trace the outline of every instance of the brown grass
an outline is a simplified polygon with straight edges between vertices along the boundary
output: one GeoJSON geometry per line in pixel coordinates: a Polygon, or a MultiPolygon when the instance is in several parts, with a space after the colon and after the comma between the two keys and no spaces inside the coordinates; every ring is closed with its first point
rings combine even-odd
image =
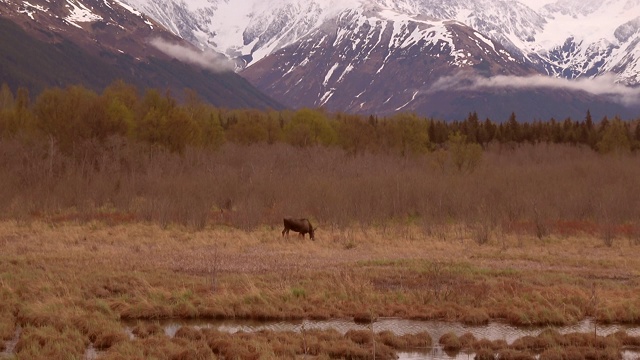
{"type": "MultiPolygon", "coordinates": [[[[367,154],[353,158],[331,149],[294,149],[286,146],[224,147],[219,154],[187,150],[185,157],[125,147],[93,167],[86,168],[58,154],[53,160],[37,149],[2,143],[6,156],[0,166],[0,206],[3,216],[0,228],[0,339],[11,339],[19,325],[24,329],[16,354],[22,358],[43,358],[65,352],[81,355],[89,343],[105,351],[105,358],[142,358],[162,352],[178,358],[211,358],[237,354],[250,357],[292,357],[305,353],[300,335],[228,335],[183,328],[174,339],[164,336],[159,326],[136,324],[133,341],[121,333],[121,320],[179,318],[320,319],[350,316],[369,323],[379,316],[457,321],[478,325],[497,319],[520,325],[570,324],[591,316],[599,321],[640,324],[640,260],[637,256],[639,168],[635,156],[603,157],[575,148],[523,147],[511,152],[488,151],[481,167],[466,177],[431,167],[430,156],[411,158],[367,154]],[[283,214],[310,216],[318,228],[316,241],[280,235],[283,214]]],[[[621,346],[637,346],[636,338],[623,336],[591,342],[586,338],[546,334],[545,338],[524,339],[501,356],[516,358],[523,352],[541,352],[545,358],[592,356],[608,357],[621,346]]],[[[372,356],[371,333],[332,334],[307,332],[308,355],[365,358],[372,356]]],[[[431,338],[376,334],[376,355],[387,356],[393,349],[430,346],[431,338]]],[[[461,337],[457,338],[461,348],[473,347],[481,357],[508,347],[504,344],[461,337]]]]}
{"type": "Polygon", "coordinates": [[[49,359],[78,358],[82,356],[88,343],[87,339],[81,335],[78,331],[72,328],[66,328],[61,331],[50,326],[35,327],[29,326],[24,328],[15,350],[19,355],[20,358],[29,359],[49,359]]]}
{"type": "MultiPolygon", "coordinates": [[[[183,155],[173,154],[154,148],[109,138],[102,152],[90,159],[72,158],[50,148],[16,140],[0,142],[0,150],[5,155],[0,167],[0,207],[4,218],[25,221],[41,220],[54,223],[98,221],[112,225],[149,221],[165,226],[178,224],[201,230],[214,223],[249,230],[264,226],[280,226],[282,216],[289,215],[310,217],[322,230],[332,228],[351,229],[350,225],[391,225],[419,224],[428,233],[438,231],[437,226],[454,224],[465,226],[477,243],[500,241],[500,234],[521,231],[544,240],[551,235],[598,235],[605,244],[622,237],[636,239],[640,231],[637,189],[640,185],[640,169],[637,165],[637,155],[603,156],[584,148],[555,145],[522,146],[509,151],[497,148],[485,151],[481,166],[470,174],[461,174],[449,166],[434,166],[434,154],[408,157],[367,153],[354,157],[338,149],[320,148],[300,149],[282,144],[246,146],[227,144],[219,150],[187,149],[183,155]]],[[[357,245],[343,233],[335,237],[347,249],[357,245]]],[[[398,236],[416,236],[400,229],[398,236]]]]}
{"type": "Polygon", "coordinates": [[[624,332],[619,332],[605,337],[601,336],[596,336],[592,333],[577,333],[561,334],[554,330],[545,330],[537,336],[525,336],[515,340],[512,344],[508,344],[503,340],[490,341],[486,339],[476,339],[470,334],[465,334],[459,337],[452,333],[445,334],[440,338],[439,342],[445,351],[453,357],[461,350],[476,352],[476,359],[535,359],[538,355],[540,359],[618,359],[623,348],[634,348],[640,338],[631,336],[624,332]]]}
{"type": "Polygon", "coordinates": [[[160,335],[164,334],[164,328],[156,323],[147,323],[141,322],[132,328],[132,333],[138,338],[144,339],[153,336],[160,335]]]}
{"type": "Polygon", "coordinates": [[[442,335],[438,341],[442,346],[444,350],[449,351],[456,351],[456,352],[462,349],[462,344],[459,337],[454,333],[450,332],[442,335]]]}

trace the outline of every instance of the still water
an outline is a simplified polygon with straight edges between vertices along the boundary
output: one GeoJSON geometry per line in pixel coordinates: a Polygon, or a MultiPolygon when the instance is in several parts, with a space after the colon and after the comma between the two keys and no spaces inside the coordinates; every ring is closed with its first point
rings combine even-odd
{"type": "MultiPolygon", "coordinates": [[[[567,326],[539,327],[517,327],[498,322],[494,322],[481,326],[473,326],[457,323],[438,321],[423,321],[394,318],[382,318],[372,324],[360,324],[348,319],[285,321],[259,321],[240,320],[206,321],[188,320],[190,321],[172,320],[159,322],[164,328],[167,336],[173,337],[178,329],[183,326],[191,326],[197,328],[208,328],[231,333],[241,332],[274,331],[287,331],[300,332],[314,329],[321,330],[333,329],[343,334],[350,330],[370,330],[373,325],[373,332],[390,331],[398,335],[428,332],[435,345],[442,335],[449,332],[453,332],[459,336],[469,332],[478,339],[503,340],[510,344],[517,339],[526,336],[536,336],[546,329],[552,328],[561,333],[596,333],[602,337],[622,330],[633,336],[640,336],[640,326],[608,325],[598,325],[589,318],[574,325],[567,326]]],[[[433,348],[422,352],[408,352],[398,353],[399,359],[404,360],[473,360],[476,354],[461,352],[454,356],[447,355],[438,345],[433,348]]],[[[623,360],[633,360],[640,359],[640,352],[634,351],[623,351],[623,360]]],[[[126,331],[132,336],[131,328],[136,324],[129,324],[126,331]]]]}
{"type": "MultiPolygon", "coordinates": [[[[640,326],[606,325],[597,325],[589,318],[574,325],[557,327],[517,327],[502,323],[494,322],[480,326],[471,326],[458,323],[439,321],[428,321],[410,320],[395,318],[381,318],[373,324],[373,332],[390,331],[397,335],[414,334],[421,332],[427,332],[435,342],[445,333],[452,332],[459,336],[471,332],[477,339],[504,340],[509,343],[524,336],[536,336],[544,330],[550,328],[554,329],[561,333],[591,333],[595,332],[599,335],[604,336],[623,330],[633,336],[640,336],[640,326]]],[[[343,334],[350,330],[371,330],[370,324],[359,324],[350,319],[334,319],[328,320],[276,321],[271,322],[242,320],[204,321],[191,320],[187,321],[171,320],[160,322],[168,336],[174,336],[176,331],[183,326],[192,326],[198,328],[209,328],[231,333],[240,332],[255,332],[264,330],[275,331],[288,331],[299,332],[303,330],[325,330],[334,329],[343,334]]]]}
{"type": "MultiPolygon", "coordinates": [[[[182,326],[214,329],[231,333],[242,332],[255,332],[264,330],[273,331],[287,331],[300,332],[314,329],[323,330],[333,329],[343,334],[350,330],[364,330],[371,331],[371,325],[374,332],[390,331],[398,335],[426,332],[431,336],[433,343],[437,344],[439,338],[445,333],[452,332],[459,336],[470,332],[476,339],[503,340],[510,344],[517,339],[526,336],[536,336],[546,329],[554,329],[561,333],[596,333],[602,337],[622,330],[633,336],[640,336],[640,326],[608,325],[597,325],[589,318],[574,325],[557,327],[517,327],[498,322],[493,322],[483,326],[471,326],[457,323],[438,321],[422,321],[393,318],[382,318],[372,324],[360,324],[348,319],[284,321],[215,320],[211,321],[197,320],[173,320],[151,321],[163,326],[166,336],[173,337],[182,326]]],[[[461,352],[454,356],[449,355],[436,345],[431,349],[419,352],[408,352],[398,353],[399,360],[473,360],[476,354],[461,352]]],[[[17,328],[15,338],[6,343],[4,351],[0,351],[0,359],[12,357],[15,346],[20,336],[21,328],[17,328]]],[[[640,360],[640,352],[627,350],[622,353],[623,360],[640,360]]],[[[134,337],[132,330],[136,324],[150,321],[135,321],[123,324],[130,337],[134,337]]],[[[97,351],[90,346],[83,359],[94,359],[99,358],[97,351]]]]}

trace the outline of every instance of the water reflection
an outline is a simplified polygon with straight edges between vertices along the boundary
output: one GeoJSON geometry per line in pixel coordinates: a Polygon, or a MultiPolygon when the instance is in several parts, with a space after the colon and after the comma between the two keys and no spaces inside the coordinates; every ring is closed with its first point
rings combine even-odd
{"type": "MultiPolygon", "coordinates": [[[[450,356],[441,350],[439,351],[434,350],[430,352],[403,352],[397,353],[398,357],[398,360],[474,360],[475,356],[475,353],[460,353],[454,356],[450,356]]],[[[640,352],[636,351],[626,350],[621,352],[621,360],[636,360],[640,359],[640,352]]]]}
{"type": "Polygon", "coordinates": [[[398,360],[422,360],[426,359],[431,360],[473,360],[475,356],[475,353],[464,352],[460,352],[454,355],[450,355],[445,352],[440,346],[436,345],[432,349],[428,351],[416,352],[401,352],[397,353],[398,357],[398,360]]]}
{"type": "MultiPolygon", "coordinates": [[[[373,332],[390,331],[397,335],[412,334],[423,332],[429,333],[435,345],[432,349],[414,352],[401,352],[397,354],[399,360],[473,360],[476,353],[462,352],[453,355],[445,352],[437,343],[439,338],[445,333],[452,332],[459,336],[468,333],[472,334],[476,339],[503,340],[510,344],[517,339],[526,336],[536,336],[546,329],[553,329],[562,334],[571,333],[596,333],[600,336],[605,336],[620,331],[625,331],[632,336],[640,336],[640,326],[610,325],[598,325],[590,318],[570,326],[526,327],[517,327],[498,322],[493,322],[483,326],[471,326],[458,323],[439,321],[423,321],[394,318],[381,318],[373,324],[373,332]]],[[[279,332],[286,331],[299,332],[313,330],[328,330],[333,329],[343,334],[350,330],[371,330],[370,324],[362,324],[356,323],[351,319],[334,319],[330,320],[275,321],[219,320],[208,321],[200,320],[170,320],[158,322],[164,329],[166,335],[173,338],[177,331],[184,326],[213,329],[230,333],[243,332],[274,331],[279,332]]],[[[622,352],[622,360],[640,360],[640,352],[636,351],[626,350],[622,352]]],[[[134,322],[128,324],[125,330],[134,339],[132,328],[140,322],[134,322]]]]}
{"type": "MultiPolygon", "coordinates": [[[[476,354],[472,353],[460,353],[455,356],[450,356],[443,352],[406,352],[402,353],[398,353],[398,360],[474,360],[476,354]]],[[[640,359],[640,352],[636,351],[626,350],[622,352],[620,360],[636,360],[640,359]]]]}
{"type": "MultiPolygon", "coordinates": [[[[4,345],[4,350],[0,352],[0,359],[9,358],[13,357],[14,351],[14,350],[19,340],[22,331],[22,327],[18,325],[14,333],[14,337],[11,340],[7,341],[4,345]]],[[[1,338],[0,341],[2,341],[1,338]]]]}
{"type": "MultiPolygon", "coordinates": [[[[602,337],[622,330],[633,336],[640,336],[640,327],[635,327],[620,325],[597,325],[589,318],[574,325],[557,327],[516,327],[503,323],[493,322],[483,326],[471,326],[457,323],[438,321],[423,321],[392,318],[382,318],[373,324],[373,332],[390,331],[397,335],[414,334],[421,332],[427,332],[436,343],[444,333],[453,332],[459,336],[469,332],[478,339],[503,340],[510,344],[517,339],[526,336],[536,336],[546,329],[553,329],[563,334],[568,333],[596,333],[602,337]]],[[[333,329],[343,334],[350,330],[371,330],[370,324],[359,324],[349,319],[334,319],[330,320],[277,321],[267,322],[262,322],[242,320],[205,321],[195,320],[170,320],[159,323],[164,327],[166,335],[173,337],[178,329],[183,326],[192,326],[198,328],[208,328],[231,333],[241,332],[274,331],[286,331],[301,332],[303,328],[307,330],[326,330],[333,329]]],[[[132,327],[136,324],[128,324],[132,327]]]]}

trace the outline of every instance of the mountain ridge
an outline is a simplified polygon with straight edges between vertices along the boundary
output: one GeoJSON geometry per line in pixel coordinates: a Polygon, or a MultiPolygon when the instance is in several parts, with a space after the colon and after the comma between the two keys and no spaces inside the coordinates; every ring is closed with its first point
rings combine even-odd
{"type": "Polygon", "coordinates": [[[458,21],[476,30],[505,47],[519,61],[530,61],[551,75],[573,78],[585,75],[601,74],[615,70],[621,74],[619,80],[629,85],[639,85],[637,74],[640,70],[640,45],[640,14],[640,3],[633,0],[584,1],[570,0],[559,0],[535,10],[515,0],[446,0],[378,0],[372,1],[350,0],[341,1],[329,0],[280,0],[267,6],[258,1],[245,1],[242,6],[234,6],[227,0],[194,1],[187,3],[171,0],[124,0],[128,3],[155,18],[165,18],[164,23],[171,23],[175,33],[201,47],[210,47],[230,57],[249,59],[254,62],[278,50],[291,44],[328,20],[347,10],[359,9],[375,15],[382,20],[410,20],[418,22],[425,19],[440,21],[458,21]],[[579,71],[594,54],[594,49],[608,51],[614,62],[601,64],[603,69],[579,71]],[[574,62],[563,54],[567,41],[580,50],[572,55],[582,57],[574,62]],[[165,20],[171,17],[169,9],[179,9],[180,16],[169,22],[165,20]],[[594,16],[600,21],[595,24],[583,20],[594,16]],[[609,21],[602,20],[607,16],[615,20],[609,21]],[[584,33],[584,27],[588,27],[588,34],[584,33]],[[199,16],[188,16],[184,14],[196,14],[199,16]]]}
{"type": "MultiPolygon", "coordinates": [[[[264,92],[291,107],[324,107],[330,110],[362,113],[389,114],[395,111],[411,111],[427,116],[441,116],[452,120],[474,110],[486,117],[506,118],[511,112],[533,111],[524,115],[531,120],[546,117],[583,117],[588,109],[595,116],[637,117],[638,109],[629,106],[627,90],[619,84],[634,84],[640,71],[640,46],[636,46],[635,23],[607,25],[605,39],[619,39],[619,44],[595,46],[575,34],[555,44],[550,32],[564,17],[571,0],[559,0],[536,11],[517,1],[462,0],[343,0],[281,0],[264,5],[257,1],[247,1],[236,7],[228,0],[205,0],[186,3],[173,0],[125,0],[134,7],[153,16],[153,9],[163,9],[165,19],[172,18],[168,9],[180,7],[180,14],[191,13],[187,22],[173,24],[177,35],[190,39],[199,48],[214,48],[236,62],[237,71],[264,92]],[[466,77],[474,88],[457,81],[458,88],[449,86],[444,90],[437,90],[436,84],[443,79],[466,77]],[[586,85],[583,90],[561,79],[597,79],[602,91],[586,85]],[[518,85],[487,81],[497,76],[504,76],[518,85]],[[548,81],[529,81],[536,74],[548,81]],[[617,70],[615,79],[608,75],[617,70]],[[531,103],[534,98],[541,104],[531,103]]],[[[591,14],[601,8],[594,1],[591,7],[582,8],[582,13],[591,14]]],[[[630,3],[631,9],[640,9],[640,5],[630,3]]],[[[622,3],[628,0],[608,0],[622,3]]]]}
{"type": "Polygon", "coordinates": [[[180,45],[185,52],[190,49],[196,53],[197,48],[167,30],[128,5],[115,0],[70,0],[64,3],[56,3],[39,0],[25,2],[2,0],[0,4],[0,48],[4,49],[0,61],[0,81],[8,83],[13,89],[22,86],[28,88],[34,94],[53,86],[61,87],[80,84],[97,91],[101,90],[116,80],[123,80],[141,89],[158,88],[180,95],[186,87],[194,90],[206,101],[219,106],[228,107],[283,108],[281,104],[260,92],[243,78],[231,71],[216,71],[179,61],[153,43],[152,38],[164,43],[180,45]]]}

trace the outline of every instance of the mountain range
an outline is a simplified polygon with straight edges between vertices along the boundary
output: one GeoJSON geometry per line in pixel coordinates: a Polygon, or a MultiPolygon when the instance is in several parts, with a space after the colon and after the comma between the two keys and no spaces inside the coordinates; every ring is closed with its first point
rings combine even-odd
{"type": "Polygon", "coordinates": [[[589,109],[595,118],[618,115],[624,118],[637,118],[640,114],[640,0],[556,0],[535,8],[514,0],[272,0],[67,0],[55,3],[47,0],[0,0],[0,77],[12,86],[25,85],[36,91],[48,86],[81,82],[98,89],[118,77],[142,87],[162,87],[179,93],[185,86],[194,89],[208,102],[225,107],[281,108],[322,107],[332,111],[385,115],[403,111],[449,120],[463,118],[473,111],[497,121],[504,121],[514,111],[520,120],[583,118],[589,109]]]}
{"type": "Polygon", "coordinates": [[[492,118],[505,119],[514,111],[527,119],[571,116],[583,117],[587,109],[597,116],[607,115],[637,116],[640,80],[640,0],[558,0],[535,9],[515,0],[281,0],[265,2],[256,0],[205,0],[193,1],[171,0],[124,0],[131,6],[153,18],[174,33],[202,49],[214,49],[234,61],[239,73],[263,91],[286,105],[293,107],[323,107],[335,111],[387,114],[399,111],[413,111],[423,115],[457,119],[474,110],[492,118]]]}

